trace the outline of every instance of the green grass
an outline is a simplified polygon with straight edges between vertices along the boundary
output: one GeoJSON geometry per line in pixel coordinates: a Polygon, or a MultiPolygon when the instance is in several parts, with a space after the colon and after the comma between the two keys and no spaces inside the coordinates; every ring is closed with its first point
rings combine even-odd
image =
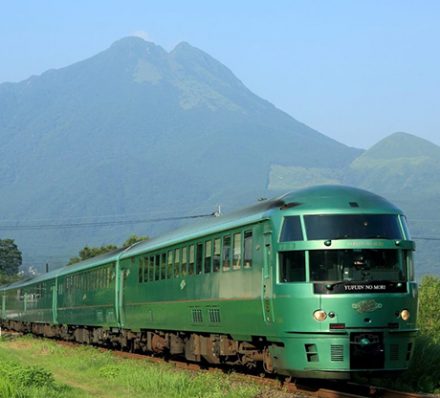
{"type": "Polygon", "coordinates": [[[256,397],[260,392],[257,386],[235,382],[232,377],[223,373],[193,372],[178,370],[170,365],[150,363],[146,360],[134,360],[116,357],[112,353],[104,352],[92,347],[73,347],[60,345],[55,342],[28,337],[21,337],[16,339],[0,341],[0,362],[2,366],[0,373],[0,398],[55,397],[59,398],[82,397],[122,397],[126,396],[141,397],[218,398],[222,397],[239,398],[256,397]],[[38,366],[29,366],[28,363],[38,363],[38,366]]]}

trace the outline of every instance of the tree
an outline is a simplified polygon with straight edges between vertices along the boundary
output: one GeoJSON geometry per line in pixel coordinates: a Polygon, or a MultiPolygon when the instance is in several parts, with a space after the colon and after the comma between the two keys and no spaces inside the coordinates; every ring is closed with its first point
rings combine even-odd
{"type": "MultiPolygon", "coordinates": [[[[109,245],[104,245],[100,247],[92,247],[86,246],[80,250],[79,255],[70,259],[68,265],[71,265],[99,255],[113,251],[119,248],[118,246],[111,244],[107,244],[109,245]]],[[[127,248],[132,245],[138,242],[149,240],[149,236],[142,236],[132,235],[122,244],[121,248],[127,248]]]]}
{"type": "Polygon", "coordinates": [[[109,245],[104,245],[100,247],[92,247],[86,246],[82,249],[80,250],[79,255],[79,256],[71,258],[69,261],[68,265],[71,265],[88,259],[105,253],[113,251],[117,249],[117,246],[116,246],[112,244],[107,244],[109,245]]]}
{"type": "Polygon", "coordinates": [[[136,243],[143,241],[148,241],[150,238],[147,236],[138,236],[134,234],[133,233],[122,245],[122,247],[125,248],[129,247],[136,243]]]}
{"type": "Polygon", "coordinates": [[[0,273],[4,275],[11,276],[16,275],[22,263],[22,254],[15,243],[13,239],[0,239],[0,273]]]}

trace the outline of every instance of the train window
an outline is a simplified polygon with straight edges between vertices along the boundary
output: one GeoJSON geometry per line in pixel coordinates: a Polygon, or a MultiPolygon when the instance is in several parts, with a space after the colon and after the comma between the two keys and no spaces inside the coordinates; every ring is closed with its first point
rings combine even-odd
{"type": "Polygon", "coordinates": [[[414,273],[414,267],[413,252],[409,250],[405,250],[404,253],[404,254],[406,261],[406,271],[408,276],[408,280],[413,281],[415,276],[414,273]]]}
{"type": "Polygon", "coordinates": [[[280,272],[280,282],[303,282],[306,280],[305,263],[305,251],[290,251],[288,252],[280,252],[279,256],[280,272]]]}
{"type": "Polygon", "coordinates": [[[188,274],[190,275],[194,274],[195,255],[194,250],[194,245],[190,245],[189,250],[189,265],[188,274]]]}
{"type": "Polygon", "coordinates": [[[150,282],[154,281],[155,267],[155,257],[153,256],[149,256],[147,260],[146,258],[146,263],[148,267],[148,273],[147,271],[148,277],[148,281],[150,282]]]}
{"type": "Polygon", "coordinates": [[[156,255],[155,256],[155,281],[160,280],[160,255],[158,254],[156,255]]]}
{"type": "Polygon", "coordinates": [[[214,242],[214,246],[213,265],[213,272],[218,272],[220,269],[221,244],[221,240],[219,239],[215,239],[214,242]]]}
{"type": "Polygon", "coordinates": [[[187,266],[187,247],[183,247],[182,250],[182,259],[181,270],[182,276],[188,275],[186,274],[188,273],[187,266]]]}
{"type": "Polygon", "coordinates": [[[205,244],[205,253],[204,268],[204,272],[206,273],[210,273],[211,271],[212,250],[212,241],[206,241],[205,244]]]}
{"type": "Polygon", "coordinates": [[[173,270],[173,250],[169,250],[171,251],[168,251],[168,259],[167,274],[167,278],[169,279],[173,278],[174,275],[173,270]]]}
{"type": "Polygon", "coordinates": [[[167,275],[166,270],[167,265],[166,260],[166,253],[162,253],[160,257],[161,261],[160,263],[161,275],[161,280],[162,280],[166,279],[167,275]]]}
{"type": "Polygon", "coordinates": [[[406,217],[402,215],[401,218],[400,216],[401,221],[405,236],[406,239],[409,240],[411,239],[411,235],[408,228],[407,221],[406,217]]]}
{"type": "Polygon", "coordinates": [[[280,240],[281,242],[296,241],[303,241],[303,236],[301,227],[300,216],[285,216],[281,233],[280,240]]]}
{"type": "MultiPolygon", "coordinates": [[[[144,281],[144,275],[145,273],[145,278],[147,277],[146,272],[146,268],[144,272],[144,265],[141,260],[142,259],[139,259],[138,266],[138,279],[139,283],[145,282],[144,281]]],[[[147,267],[147,262],[145,262],[145,267],[147,267]]]]}
{"type": "Polygon", "coordinates": [[[196,261],[196,274],[200,274],[202,273],[203,261],[203,244],[199,243],[197,244],[196,261]]]}
{"type": "Polygon", "coordinates": [[[308,239],[312,240],[351,239],[403,239],[402,233],[397,215],[387,214],[365,214],[347,215],[340,214],[336,215],[314,215],[304,216],[308,239]]]}
{"type": "Polygon", "coordinates": [[[139,265],[140,269],[143,269],[143,277],[142,281],[145,282],[152,281],[149,278],[148,269],[149,271],[149,258],[147,257],[143,258],[139,258],[139,265]]]}
{"type": "Polygon", "coordinates": [[[223,248],[222,257],[223,271],[227,271],[230,270],[231,256],[231,236],[228,235],[223,237],[223,248]]]}
{"type": "Polygon", "coordinates": [[[343,280],[364,281],[402,281],[406,280],[406,272],[404,272],[400,264],[398,251],[393,249],[342,249],[340,250],[314,250],[309,252],[310,278],[313,281],[339,281],[343,280]]]}
{"type": "Polygon", "coordinates": [[[235,270],[240,269],[241,265],[242,250],[242,246],[241,244],[242,238],[241,233],[237,233],[233,235],[233,263],[232,267],[234,271],[235,270]]]}
{"type": "Polygon", "coordinates": [[[177,277],[178,277],[180,273],[180,268],[179,270],[180,264],[180,249],[175,249],[174,256],[174,276],[177,277]]]}
{"type": "Polygon", "coordinates": [[[252,266],[252,261],[253,243],[252,245],[253,240],[252,235],[252,231],[244,231],[244,268],[251,268],[252,266]]]}

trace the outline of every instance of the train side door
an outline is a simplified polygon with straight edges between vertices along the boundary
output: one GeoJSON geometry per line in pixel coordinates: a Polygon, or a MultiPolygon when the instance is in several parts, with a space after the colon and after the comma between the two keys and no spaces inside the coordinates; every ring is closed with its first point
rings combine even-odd
{"type": "Polygon", "coordinates": [[[58,292],[58,285],[57,280],[56,280],[54,285],[51,287],[52,293],[52,320],[54,324],[57,324],[57,310],[58,304],[57,306],[58,292]]]}
{"type": "Polygon", "coordinates": [[[273,293],[272,258],[272,232],[265,229],[263,241],[263,261],[262,284],[262,300],[264,321],[267,323],[271,323],[274,321],[273,312],[272,297],[273,293]]]}

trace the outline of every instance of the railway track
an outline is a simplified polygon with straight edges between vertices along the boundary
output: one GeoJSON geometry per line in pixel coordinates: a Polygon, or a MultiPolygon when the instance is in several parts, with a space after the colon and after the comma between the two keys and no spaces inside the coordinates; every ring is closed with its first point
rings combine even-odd
{"type": "MultiPolygon", "coordinates": [[[[234,369],[234,378],[239,382],[255,383],[271,389],[278,392],[278,396],[288,397],[293,396],[323,398],[363,398],[367,397],[372,398],[440,398],[438,395],[408,392],[399,391],[372,385],[361,384],[350,382],[337,382],[312,379],[293,380],[268,376],[249,374],[240,369],[234,369]],[[284,392],[287,395],[280,395],[284,392]]],[[[109,351],[115,356],[128,359],[143,360],[147,360],[154,363],[166,363],[179,369],[196,372],[201,371],[224,372],[230,372],[231,368],[214,367],[197,364],[174,358],[167,358],[116,350],[102,347],[97,347],[103,351],[109,351]]],[[[1,335],[12,338],[21,336],[23,334],[13,331],[8,331],[3,329],[1,335]]],[[[67,346],[74,347],[82,344],[68,341],[57,340],[58,343],[67,346]]]]}

